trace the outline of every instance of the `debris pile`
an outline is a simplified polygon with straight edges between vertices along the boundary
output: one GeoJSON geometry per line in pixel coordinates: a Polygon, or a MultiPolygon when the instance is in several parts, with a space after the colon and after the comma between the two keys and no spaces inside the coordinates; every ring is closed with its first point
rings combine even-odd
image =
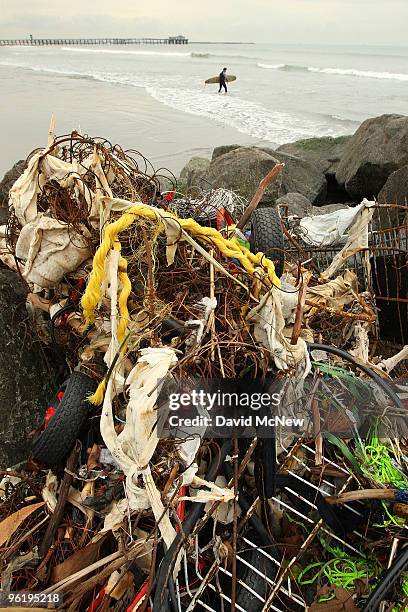
{"type": "MultiPolygon", "coordinates": [[[[365,200],[355,208],[301,221],[284,220],[275,209],[257,207],[267,186],[283,169],[275,166],[260,185],[251,202],[226,189],[211,190],[194,200],[177,193],[177,182],[163,193],[163,179],[140,154],[75,133],[55,139],[51,129],[47,147],[31,153],[26,170],[11,187],[8,224],[0,229],[0,260],[25,278],[34,324],[43,342],[56,344],[66,357],[67,372],[46,410],[42,428],[33,435],[31,456],[24,463],[2,471],[0,514],[2,591],[43,592],[47,604],[67,610],[250,610],[349,610],[408,609],[408,555],[405,543],[408,511],[406,347],[385,347],[380,338],[372,268],[380,263],[371,250],[376,204],[365,200]],[[220,397],[220,390],[245,392],[252,402],[271,388],[279,399],[274,407],[251,404],[241,412],[242,422],[254,411],[267,419],[241,427],[236,404],[224,420],[224,429],[207,424],[212,407],[203,403],[204,394],[220,397]],[[202,392],[196,425],[173,426],[169,398],[176,398],[188,417],[193,417],[192,399],[199,388],[202,392]],[[329,263],[315,253],[326,247],[337,247],[329,263]],[[283,425],[284,419],[297,421],[291,429],[283,425]]],[[[389,229],[393,240],[398,229],[407,240],[407,224],[389,229]]]]}

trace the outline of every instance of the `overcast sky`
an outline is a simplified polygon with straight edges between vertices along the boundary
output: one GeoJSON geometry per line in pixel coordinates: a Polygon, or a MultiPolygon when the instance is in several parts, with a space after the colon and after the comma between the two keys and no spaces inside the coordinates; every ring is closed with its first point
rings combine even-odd
{"type": "Polygon", "coordinates": [[[237,41],[241,40],[283,43],[386,44],[402,45],[407,44],[408,0],[0,0],[0,38],[23,37],[33,33],[34,37],[69,36],[164,36],[181,33],[193,40],[237,41]]]}

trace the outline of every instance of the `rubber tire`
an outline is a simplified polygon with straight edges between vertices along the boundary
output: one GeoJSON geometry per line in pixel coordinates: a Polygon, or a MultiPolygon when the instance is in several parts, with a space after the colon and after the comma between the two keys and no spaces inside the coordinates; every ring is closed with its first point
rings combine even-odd
{"type": "Polygon", "coordinates": [[[89,414],[91,406],[86,398],[96,390],[96,384],[94,380],[81,372],[73,372],[68,379],[64,395],[46,429],[37,436],[32,445],[32,454],[35,459],[45,465],[59,465],[67,456],[74,444],[89,414]]]}
{"type": "MultiPolygon", "coordinates": [[[[266,601],[271,589],[271,585],[265,581],[265,579],[237,559],[237,577],[241,580],[262,597],[266,601]]],[[[256,549],[247,550],[248,544],[245,550],[238,555],[246,560],[250,565],[266,575],[272,580],[275,578],[279,567],[256,549]]],[[[265,605],[249,591],[238,583],[237,587],[236,602],[242,608],[250,612],[260,612],[265,605]]],[[[253,537],[254,543],[257,541],[253,537]]]]}
{"type": "Polygon", "coordinates": [[[273,261],[275,265],[275,270],[278,277],[282,275],[284,267],[285,258],[284,245],[284,235],[282,229],[280,217],[274,209],[270,208],[262,208],[260,209],[255,209],[250,218],[251,234],[249,239],[251,251],[255,254],[259,252],[264,253],[266,257],[273,261]]]}

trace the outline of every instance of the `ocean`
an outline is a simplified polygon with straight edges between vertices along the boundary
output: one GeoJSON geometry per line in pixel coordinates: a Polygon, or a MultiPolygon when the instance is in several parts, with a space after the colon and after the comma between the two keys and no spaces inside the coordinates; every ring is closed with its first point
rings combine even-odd
{"type": "Polygon", "coordinates": [[[388,113],[408,114],[408,47],[350,46],[190,44],[178,47],[159,46],[45,47],[0,47],[1,102],[0,123],[2,142],[0,149],[0,176],[18,159],[25,157],[35,148],[45,146],[51,113],[55,115],[58,135],[76,129],[92,136],[102,136],[115,143],[141,152],[157,167],[165,166],[175,173],[194,155],[209,157],[214,146],[235,143],[273,146],[303,138],[328,135],[333,136],[353,133],[360,123],[368,117],[388,113]],[[204,85],[204,79],[217,75],[225,65],[238,80],[230,84],[228,95],[218,94],[216,85],[204,85]]]}

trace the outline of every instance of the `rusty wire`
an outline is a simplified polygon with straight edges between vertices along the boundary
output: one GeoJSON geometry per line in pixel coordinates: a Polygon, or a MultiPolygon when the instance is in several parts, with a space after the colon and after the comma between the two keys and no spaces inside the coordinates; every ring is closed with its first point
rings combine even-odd
{"type": "MultiPolygon", "coordinates": [[[[217,307],[213,326],[209,327],[202,343],[187,351],[186,339],[180,336],[168,341],[161,335],[161,326],[166,318],[172,318],[181,325],[200,316],[199,300],[210,294],[209,262],[187,244],[179,241],[173,267],[167,267],[164,237],[157,235],[156,224],[138,220],[121,235],[122,254],[127,260],[132,289],[129,304],[131,319],[141,311],[148,311],[148,322],[138,337],[131,335],[125,357],[131,365],[136,361],[138,349],[143,346],[160,346],[167,342],[178,351],[179,360],[170,373],[177,382],[188,380],[192,374],[202,378],[265,378],[271,354],[256,343],[245,320],[245,314],[254,302],[247,291],[225,276],[217,273],[214,285],[217,307]]],[[[104,173],[116,176],[111,186],[115,196],[134,201],[137,196],[147,203],[153,203],[160,189],[160,177],[145,158],[134,151],[126,151],[104,139],[95,139],[73,133],[56,139],[54,146],[59,148],[61,159],[82,165],[96,147],[102,154],[104,173]]],[[[91,233],[93,243],[99,240],[89,221],[90,211],[85,198],[80,198],[72,191],[48,182],[41,190],[38,205],[43,212],[48,211],[70,227],[73,238],[85,226],[91,233]]],[[[171,500],[165,500],[165,507],[173,512],[180,484],[178,470],[179,459],[178,442],[173,439],[160,439],[152,459],[152,473],[158,490],[167,492],[173,487],[171,500]]],[[[50,566],[63,562],[88,542],[102,526],[103,516],[97,512],[92,530],[77,524],[67,512],[54,543],[55,548],[50,566]]],[[[314,332],[340,347],[352,324],[340,315],[317,311],[308,321],[314,332]]],[[[24,503],[29,493],[39,500],[45,475],[37,472],[29,482],[20,482],[0,505],[0,519],[10,515],[24,503]]],[[[138,512],[118,533],[118,549],[125,550],[131,540],[130,530],[139,525],[155,538],[155,555],[157,551],[157,525],[151,511],[138,512]]],[[[88,339],[79,331],[71,331],[67,336],[66,352],[72,363],[88,339]]],[[[244,549],[239,540],[250,519],[246,515],[238,522],[234,503],[234,534],[226,540],[234,551],[244,549]]],[[[198,464],[221,455],[215,439],[201,443],[196,460],[198,464]]],[[[28,567],[14,576],[13,586],[47,584],[28,567]]],[[[214,249],[214,256],[250,289],[252,280],[246,272],[224,258],[214,249]]],[[[238,444],[234,445],[234,489],[237,493],[239,477],[244,470],[252,453],[238,463],[238,444]]],[[[100,381],[105,372],[101,353],[86,365],[100,381]]],[[[15,218],[11,217],[8,232],[10,249],[14,248],[19,229],[15,218]]],[[[38,528],[25,543],[22,552],[39,544],[43,530],[38,528]]],[[[96,189],[95,175],[88,171],[81,178],[85,189],[96,189]]],[[[123,419],[126,396],[114,401],[114,415],[123,419]]],[[[303,283],[299,254],[292,253],[292,259],[296,267],[298,284],[303,283]]],[[[98,314],[99,319],[110,321],[109,306],[102,302],[98,314]]],[[[291,609],[292,601],[278,592],[275,597],[285,609],[291,609]]],[[[197,526],[195,535],[200,534],[211,513],[207,511],[204,518],[197,526]]],[[[14,534],[10,546],[16,545],[24,531],[20,529],[14,534]]],[[[192,554],[193,540],[182,543],[188,555],[192,554]]],[[[387,237],[376,247],[387,251],[390,245],[387,237]]],[[[348,309],[355,313],[363,305],[357,300],[348,309]]],[[[204,557],[213,563],[215,553],[207,549],[204,557]]],[[[94,587],[89,592],[81,595],[89,605],[94,587]]],[[[75,286],[73,277],[63,280],[72,290],[75,286]]],[[[76,600],[73,590],[69,601],[78,606],[83,600],[76,600]]],[[[27,529],[35,526],[37,517],[24,524],[27,529]]],[[[66,290],[62,287],[54,291],[56,300],[66,290]]],[[[248,488],[256,501],[255,486],[249,482],[248,488]]],[[[290,543],[284,541],[281,545],[285,552],[290,551],[290,543]]],[[[236,575],[232,570],[234,594],[236,575]]]]}
{"type": "MultiPolygon", "coordinates": [[[[57,154],[60,159],[78,166],[82,173],[75,175],[76,183],[81,182],[84,188],[80,190],[73,187],[62,186],[55,181],[46,181],[44,185],[39,183],[39,190],[37,205],[39,210],[68,225],[74,245],[75,237],[84,235],[84,228],[89,231],[85,233],[86,238],[90,232],[89,243],[93,247],[98,235],[91,225],[89,198],[87,202],[86,194],[102,189],[94,173],[84,163],[96,149],[99,153],[103,171],[109,182],[113,197],[153,204],[161,192],[161,182],[165,182],[175,188],[176,180],[172,173],[164,169],[156,172],[150,162],[139,152],[132,150],[127,151],[103,138],[93,137],[73,133],[57,137],[47,152],[57,154]]],[[[12,211],[7,226],[7,243],[11,253],[14,253],[20,227],[12,211]]],[[[34,153],[38,153],[39,149],[35,149],[27,158],[27,164],[34,153]]],[[[107,195],[102,191],[102,195],[107,195]]]]}

